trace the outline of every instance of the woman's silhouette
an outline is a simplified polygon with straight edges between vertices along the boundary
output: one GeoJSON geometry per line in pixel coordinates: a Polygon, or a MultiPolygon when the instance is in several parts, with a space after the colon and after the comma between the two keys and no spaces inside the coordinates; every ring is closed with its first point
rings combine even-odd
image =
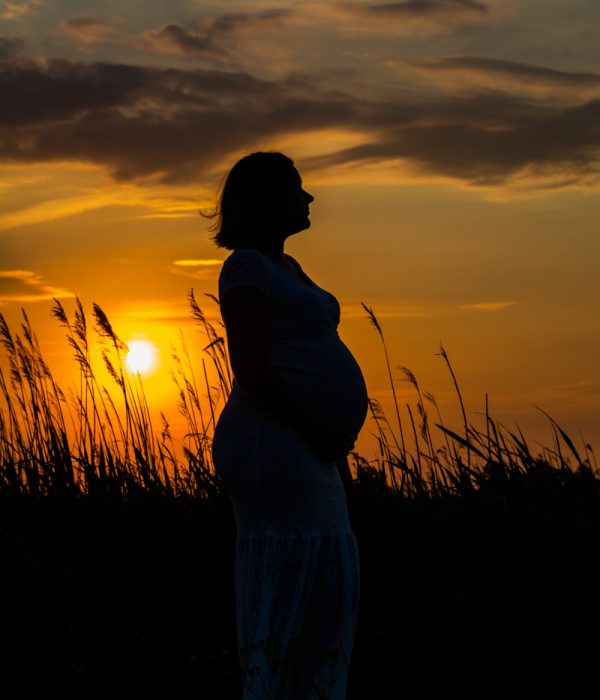
{"type": "Polygon", "coordinates": [[[236,589],[238,640],[244,675],[244,700],[268,698],[272,700],[344,699],[346,690],[347,670],[353,644],[359,589],[357,544],[349,525],[344,488],[335,464],[349,453],[367,414],[367,394],[360,368],[337,334],[340,309],[335,297],[315,284],[292,257],[283,252],[286,238],[310,227],[309,206],[314,198],[303,189],[300,175],[289,158],[276,152],[257,152],[240,159],[224,182],[217,213],[215,243],[233,251],[224,263],[219,280],[219,292],[235,383],[216,427],[213,446],[214,463],[231,496],[237,524],[236,589]]]}

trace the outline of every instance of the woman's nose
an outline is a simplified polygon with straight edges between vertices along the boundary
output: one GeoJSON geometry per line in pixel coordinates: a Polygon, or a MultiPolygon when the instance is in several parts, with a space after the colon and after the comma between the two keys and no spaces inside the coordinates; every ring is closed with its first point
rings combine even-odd
{"type": "Polygon", "coordinates": [[[304,195],[307,202],[308,203],[310,203],[314,201],[314,197],[309,193],[306,191],[304,191],[304,195]]]}

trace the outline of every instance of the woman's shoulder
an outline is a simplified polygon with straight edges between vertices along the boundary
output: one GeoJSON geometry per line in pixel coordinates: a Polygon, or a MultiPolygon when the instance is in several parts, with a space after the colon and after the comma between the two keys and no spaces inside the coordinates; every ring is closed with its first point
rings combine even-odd
{"type": "Polygon", "coordinates": [[[268,257],[262,252],[255,248],[249,247],[240,247],[233,250],[224,262],[225,264],[240,261],[253,261],[257,264],[262,264],[266,261],[268,261],[268,257]]]}
{"type": "Polygon", "coordinates": [[[267,256],[254,248],[236,248],[224,262],[219,278],[219,291],[221,295],[233,287],[244,286],[256,287],[268,295],[270,274],[267,256]]]}

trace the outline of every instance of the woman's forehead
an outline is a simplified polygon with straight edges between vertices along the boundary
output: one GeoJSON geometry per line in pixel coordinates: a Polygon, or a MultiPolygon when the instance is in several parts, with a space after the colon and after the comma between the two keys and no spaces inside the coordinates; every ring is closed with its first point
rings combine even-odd
{"type": "Polygon", "coordinates": [[[301,184],[302,180],[300,174],[297,169],[293,166],[292,167],[290,171],[291,179],[296,183],[301,184]]]}
{"type": "Polygon", "coordinates": [[[273,178],[273,183],[285,186],[296,186],[301,185],[302,181],[301,177],[297,169],[293,166],[290,166],[283,169],[276,170],[274,169],[269,175],[269,179],[273,178]]]}

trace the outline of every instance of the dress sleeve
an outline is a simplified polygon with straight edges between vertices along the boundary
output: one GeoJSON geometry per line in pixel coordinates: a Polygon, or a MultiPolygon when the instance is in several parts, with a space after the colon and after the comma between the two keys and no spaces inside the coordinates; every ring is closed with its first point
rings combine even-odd
{"type": "Polygon", "coordinates": [[[269,271],[263,255],[256,250],[249,248],[235,250],[224,263],[219,278],[219,296],[221,297],[230,290],[236,287],[254,287],[269,297],[269,271]]]}

